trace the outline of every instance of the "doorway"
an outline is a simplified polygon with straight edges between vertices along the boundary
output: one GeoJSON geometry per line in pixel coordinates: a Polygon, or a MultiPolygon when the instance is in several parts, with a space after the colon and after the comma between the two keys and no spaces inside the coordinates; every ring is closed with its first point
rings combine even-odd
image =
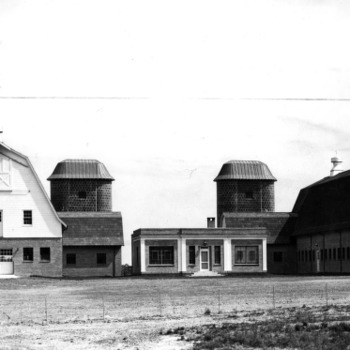
{"type": "Polygon", "coordinates": [[[206,248],[201,248],[200,259],[200,271],[209,271],[209,248],[205,247],[206,248]]]}

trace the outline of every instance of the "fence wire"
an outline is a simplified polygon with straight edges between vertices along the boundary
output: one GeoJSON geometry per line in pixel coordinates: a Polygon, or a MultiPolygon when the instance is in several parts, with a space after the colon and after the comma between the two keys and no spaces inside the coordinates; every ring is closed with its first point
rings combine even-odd
{"type": "Polygon", "coordinates": [[[123,321],[162,316],[171,318],[192,317],[202,315],[206,312],[213,314],[244,310],[251,310],[284,307],[318,306],[336,304],[348,304],[350,300],[350,283],[345,283],[335,287],[329,283],[288,284],[279,283],[262,287],[252,281],[239,287],[227,284],[208,287],[191,291],[190,287],[176,290],[155,287],[144,291],[140,289],[137,294],[129,293],[104,293],[102,287],[100,293],[91,295],[78,293],[69,296],[48,294],[26,297],[25,290],[6,297],[2,296],[0,300],[0,323],[41,323],[45,322],[58,323],[85,322],[103,320],[123,321]]]}

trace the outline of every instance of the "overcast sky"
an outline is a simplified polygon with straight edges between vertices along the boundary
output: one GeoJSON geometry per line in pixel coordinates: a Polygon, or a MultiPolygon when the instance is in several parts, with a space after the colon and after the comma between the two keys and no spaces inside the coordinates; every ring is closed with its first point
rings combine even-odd
{"type": "Polygon", "coordinates": [[[91,158],[101,160],[115,178],[113,193],[113,209],[122,212],[126,245],[123,252],[125,262],[130,263],[130,236],[133,230],[143,227],[204,227],[208,216],[216,216],[216,187],[213,181],[223,163],[232,159],[250,159],[264,161],[278,180],[276,184],[276,211],[290,211],[301,188],[328,175],[331,167],[330,158],[338,151],[344,162],[345,170],[350,167],[350,52],[349,46],[350,20],[350,3],[346,1],[264,1],[260,0],[226,1],[165,1],[134,1],[60,0],[30,1],[0,0],[0,125],[4,131],[3,139],[9,146],[29,156],[49,194],[49,184],[46,180],[58,162],[68,158],[91,158]]]}

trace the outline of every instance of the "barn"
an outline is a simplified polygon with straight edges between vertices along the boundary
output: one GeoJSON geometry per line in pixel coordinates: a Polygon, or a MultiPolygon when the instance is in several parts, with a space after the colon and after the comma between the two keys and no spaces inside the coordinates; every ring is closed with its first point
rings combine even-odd
{"type": "Polygon", "coordinates": [[[33,275],[49,277],[62,277],[62,230],[68,226],[60,219],[50,201],[28,157],[12,149],[4,143],[0,143],[0,275],[7,275],[28,276],[33,275]]]}
{"type": "Polygon", "coordinates": [[[60,218],[67,224],[67,229],[63,233],[63,276],[74,277],[106,276],[113,277],[121,275],[121,249],[124,244],[122,219],[121,212],[112,212],[112,183],[114,179],[110,174],[104,164],[96,160],[82,159],[67,159],[57,164],[52,174],[48,179],[51,184],[51,197],[52,203],[60,218]]]}

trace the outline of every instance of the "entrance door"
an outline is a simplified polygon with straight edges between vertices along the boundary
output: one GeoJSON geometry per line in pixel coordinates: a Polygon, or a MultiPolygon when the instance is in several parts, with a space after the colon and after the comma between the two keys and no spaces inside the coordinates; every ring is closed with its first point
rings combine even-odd
{"type": "Polygon", "coordinates": [[[200,257],[201,258],[200,265],[200,270],[203,271],[209,271],[209,249],[207,248],[201,248],[201,252],[200,257]]]}

